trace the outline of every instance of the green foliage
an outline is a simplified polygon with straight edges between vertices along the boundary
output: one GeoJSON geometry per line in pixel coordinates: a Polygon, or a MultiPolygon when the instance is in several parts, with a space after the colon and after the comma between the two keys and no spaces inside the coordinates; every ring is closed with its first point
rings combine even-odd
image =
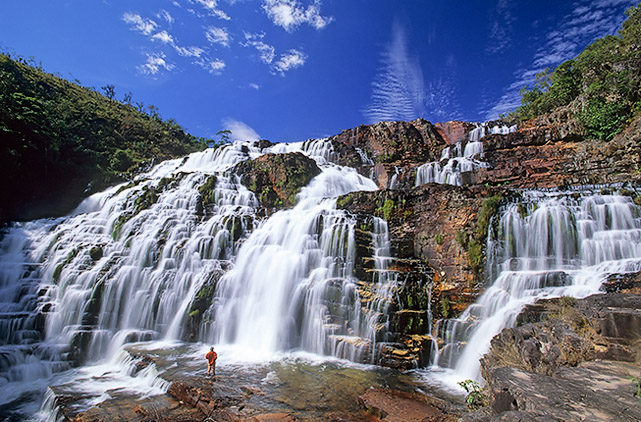
{"type": "Polygon", "coordinates": [[[593,139],[600,139],[608,141],[621,131],[629,116],[629,107],[624,103],[608,101],[601,97],[597,97],[590,100],[584,109],[577,116],[578,120],[586,130],[587,136],[593,139]]]}
{"type": "Polygon", "coordinates": [[[451,306],[449,297],[445,296],[441,296],[441,301],[440,299],[441,307],[441,313],[444,319],[445,319],[449,318],[451,311],[451,306]]]}
{"type": "Polygon", "coordinates": [[[479,240],[473,238],[467,245],[467,250],[468,260],[471,268],[474,273],[479,274],[483,267],[483,260],[484,256],[483,245],[479,240]]]}
{"type": "Polygon", "coordinates": [[[345,209],[347,207],[352,204],[354,199],[352,194],[348,194],[338,197],[336,202],[337,208],[341,209],[345,209]]]}
{"type": "Polygon", "coordinates": [[[386,199],[383,205],[382,209],[382,213],[385,220],[390,220],[390,217],[391,219],[394,208],[394,201],[390,199],[386,199]]]}
{"type": "Polygon", "coordinates": [[[91,89],[85,88],[30,66],[25,60],[12,60],[8,54],[0,54],[0,144],[4,150],[0,157],[0,189],[6,194],[0,208],[0,222],[10,219],[23,219],[66,212],[87,194],[131,177],[145,163],[180,156],[206,147],[207,140],[189,135],[173,120],[162,120],[155,106],[134,108],[131,104],[131,94],[126,95],[124,104],[115,100],[115,87],[109,84],[101,87],[106,97],[91,89]],[[36,215],[24,214],[25,208],[36,215]]]}
{"type": "Polygon", "coordinates": [[[437,245],[442,245],[444,240],[442,234],[439,233],[434,236],[434,239],[437,245]]]}
{"type": "Polygon", "coordinates": [[[616,36],[610,35],[595,41],[574,59],[564,62],[551,73],[548,69],[537,75],[536,85],[531,88],[525,87],[521,90],[522,106],[509,115],[507,119],[521,121],[537,117],[578,100],[576,104],[581,106],[576,117],[588,137],[607,141],[613,138],[640,111],[641,89],[641,73],[637,71],[641,66],[641,17],[640,6],[635,6],[626,11],[627,18],[616,36]]]}
{"type": "Polygon", "coordinates": [[[478,382],[469,379],[464,381],[458,382],[458,385],[462,387],[468,394],[466,398],[466,404],[467,408],[473,411],[480,409],[489,405],[489,399],[488,395],[484,392],[482,387],[480,386],[478,382]]]}
{"type": "Polygon", "coordinates": [[[636,391],[634,395],[636,397],[640,399],[641,402],[641,377],[629,377],[629,378],[634,384],[636,391]]]}
{"type": "Polygon", "coordinates": [[[497,193],[485,201],[479,213],[479,215],[476,230],[476,234],[477,240],[481,241],[486,238],[488,233],[489,225],[491,219],[497,212],[501,202],[503,198],[502,195],[497,193]]]}

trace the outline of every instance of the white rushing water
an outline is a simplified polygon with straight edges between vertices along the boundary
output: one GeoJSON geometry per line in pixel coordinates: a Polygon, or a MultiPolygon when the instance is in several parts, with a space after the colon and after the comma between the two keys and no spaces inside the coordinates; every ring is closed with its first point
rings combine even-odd
{"type": "Polygon", "coordinates": [[[514,325],[517,316],[526,304],[530,304],[541,298],[567,296],[581,298],[597,292],[609,274],[641,271],[641,211],[629,197],[616,195],[584,194],[576,200],[572,195],[531,193],[526,216],[516,203],[511,205],[499,216],[497,237],[490,236],[487,244],[490,285],[480,298],[457,319],[448,321],[441,329],[441,336],[447,341],[436,361],[439,366],[454,368],[457,380],[473,379],[481,381],[479,358],[489,350],[490,340],[504,328],[514,325]]]}
{"type": "MultiPolygon", "coordinates": [[[[76,380],[72,384],[92,397],[87,406],[106,398],[116,382],[133,385],[141,392],[162,392],[162,383],[153,375],[132,373],[131,363],[121,356],[124,344],[140,341],[181,340],[187,335],[191,306],[203,286],[215,286],[214,301],[203,317],[199,340],[243,347],[263,356],[292,349],[359,360],[374,360],[377,342],[384,338],[387,321],[384,310],[397,279],[384,275],[389,256],[386,222],[374,218],[371,243],[376,264],[376,300],[362,304],[354,269],[356,254],[354,229],[356,218],[336,208],[335,197],[349,192],[376,189],[375,183],[352,169],[331,164],[337,158],[329,143],[321,139],[292,144],[280,144],[261,150],[253,143],[236,143],[159,164],[130,184],[113,187],[84,201],[70,217],[19,224],[7,229],[0,243],[0,391],[0,406],[11,405],[15,411],[34,414],[34,400],[51,382],[66,382],[68,375],[76,380]],[[317,161],[323,172],[299,193],[296,206],[264,218],[257,215],[257,199],[230,169],[238,163],[266,153],[302,152],[317,161]],[[81,381],[97,375],[108,382],[94,391],[81,381]],[[200,188],[215,185],[209,205],[202,205],[200,188]],[[80,369],[69,369],[81,363],[80,369]]],[[[55,409],[49,408],[39,417],[55,419],[55,409]]]]}
{"type": "Polygon", "coordinates": [[[447,184],[459,186],[463,185],[463,181],[462,174],[470,171],[489,166],[483,159],[483,149],[482,138],[491,134],[505,134],[513,132],[517,130],[517,125],[509,127],[502,125],[489,126],[484,122],[468,133],[466,140],[444,148],[441,152],[441,156],[439,161],[425,163],[416,169],[415,187],[429,183],[447,184]]]}

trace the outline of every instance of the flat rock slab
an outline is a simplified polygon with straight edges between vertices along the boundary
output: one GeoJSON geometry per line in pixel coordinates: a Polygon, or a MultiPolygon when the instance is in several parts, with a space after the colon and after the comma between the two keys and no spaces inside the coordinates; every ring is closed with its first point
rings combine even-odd
{"type": "Polygon", "coordinates": [[[298,419],[287,413],[274,413],[272,414],[266,414],[258,415],[254,417],[244,420],[244,422],[298,422],[298,419]]]}
{"type": "Polygon", "coordinates": [[[558,421],[570,422],[575,421],[613,421],[626,422],[641,421],[641,400],[635,396],[637,388],[634,378],[641,376],[641,368],[635,364],[609,361],[591,361],[582,363],[576,368],[569,367],[561,368],[555,376],[537,374],[509,367],[496,368],[490,371],[489,384],[491,388],[490,394],[491,406],[496,415],[491,418],[478,420],[498,420],[502,421],[537,420],[544,416],[549,422],[558,421]]]}
{"type": "Polygon", "coordinates": [[[359,397],[359,401],[364,408],[370,413],[378,417],[380,421],[389,422],[453,422],[458,421],[459,415],[455,414],[450,405],[443,401],[420,394],[392,390],[378,389],[370,389],[359,397]]]}

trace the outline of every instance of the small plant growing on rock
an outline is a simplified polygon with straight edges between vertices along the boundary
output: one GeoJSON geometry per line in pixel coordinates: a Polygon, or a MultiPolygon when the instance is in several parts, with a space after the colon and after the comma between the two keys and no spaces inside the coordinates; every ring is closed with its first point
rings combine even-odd
{"type": "Polygon", "coordinates": [[[437,245],[442,245],[443,243],[443,235],[439,233],[435,235],[434,239],[437,245]]]}
{"type": "Polygon", "coordinates": [[[640,399],[641,402],[641,377],[636,377],[628,376],[627,378],[631,380],[633,382],[634,386],[636,389],[634,396],[640,399]]]}
{"type": "Polygon", "coordinates": [[[482,388],[479,383],[473,380],[468,379],[468,380],[463,381],[457,383],[468,393],[465,400],[467,409],[474,411],[489,405],[489,398],[482,388]]]}

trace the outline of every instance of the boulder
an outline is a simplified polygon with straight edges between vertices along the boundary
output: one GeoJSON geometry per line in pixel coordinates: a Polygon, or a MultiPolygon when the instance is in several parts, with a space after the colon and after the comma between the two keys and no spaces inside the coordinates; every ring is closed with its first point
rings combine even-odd
{"type": "Polygon", "coordinates": [[[239,163],[234,171],[241,176],[241,182],[256,195],[261,207],[265,209],[268,213],[277,209],[292,207],[296,201],[296,195],[316,176],[321,172],[315,161],[299,152],[282,154],[266,154],[254,160],[250,160],[239,163]]]}

